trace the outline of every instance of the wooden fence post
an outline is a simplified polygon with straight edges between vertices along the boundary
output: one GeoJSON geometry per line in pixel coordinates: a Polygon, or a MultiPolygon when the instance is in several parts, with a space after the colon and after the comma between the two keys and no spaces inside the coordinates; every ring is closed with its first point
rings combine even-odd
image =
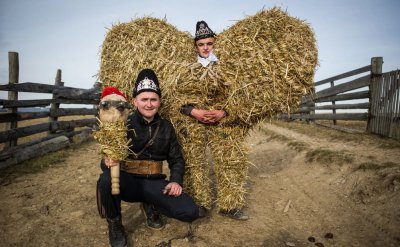
{"type": "MultiPolygon", "coordinates": [[[[9,52],[8,54],[9,66],[9,84],[17,84],[19,80],[19,60],[18,53],[16,52],[9,52]]],[[[8,100],[18,100],[18,92],[10,91],[8,91],[8,100]]],[[[15,146],[17,145],[17,141],[18,139],[17,138],[9,141],[10,142],[4,143],[6,148],[10,147],[15,146]]],[[[16,121],[12,121],[8,124],[7,128],[10,129],[14,129],[18,127],[18,122],[16,121]]],[[[18,112],[18,108],[13,108],[6,110],[11,113],[16,113],[18,112]]]]}
{"type": "MultiPolygon", "coordinates": [[[[59,109],[60,104],[58,103],[53,102],[51,105],[50,110],[50,114],[49,121],[50,123],[58,121],[58,117],[53,117],[51,114],[51,113],[57,111],[55,110],[59,109]]],[[[59,69],[58,68],[55,80],[55,86],[64,86],[64,82],[62,82],[62,71],[59,69]]],[[[54,134],[56,131],[49,130],[48,134],[54,134]]],[[[55,99],[56,98],[54,94],[53,95],[53,99],[55,99]]]]}
{"type": "Polygon", "coordinates": [[[372,132],[372,129],[374,129],[377,121],[373,118],[378,118],[379,108],[378,110],[379,105],[377,99],[379,96],[377,95],[379,91],[378,88],[382,85],[378,85],[378,81],[379,82],[382,75],[382,73],[383,57],[372,57],[371,60],[371,71],[370,84],[369,88],[370,94],[369,99],[370,105],[368,113],[367,130],[367,132],[372,132]]]}
{"type": "MultiPolygon", "coordinates": [[[[336,109],[334,107],[332,110],[332,113],[335,117],[336,113],[336,109]]],[[[335,118],[333,121],[333,125],[337,125],[337,121],[335,118]]],[[[330,83],[331,87],[334,87],[334,81],[331,81],[330,83]]],[[[333,104],[331,105],[335,105],[335,101],[330,102],[333,104]]]]}
{"type": "Polygon", "coordinates": [[[371,59],[371,72],[372,76],[380,76],[382,73],[383,57],[374,57],[372,58],[371,59]]]}
{"type": "MultiPolygon", "coordinates": [[[[101,92],[101,90],[102,86],[100,82],[95,82],[93,85],[93,87],[94,91],[102,93],[101,92]]],[[[93,107],[93,109],[97,109],[98,105],[96,104],[94,104],[93,107]]]]}

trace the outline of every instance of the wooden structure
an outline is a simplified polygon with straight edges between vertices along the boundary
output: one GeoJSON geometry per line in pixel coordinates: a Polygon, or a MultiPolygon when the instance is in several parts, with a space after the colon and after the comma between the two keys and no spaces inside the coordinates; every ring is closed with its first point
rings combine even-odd
{"type": "Polygon", "coordinates": [[[372,78],[370,87],[371,95],[371,102],[369,118],[367,129],[370,133],[374,133],[394,138],[400,141],[400,70],[389,72],[372,78]]]}
{"type": "Polygon", "coordinates": [[[53,151],[63,148],[69,145],[69,139],[77,135],[88,136],[92,129],[97,123],[96,117],[97,113],[97,109],[93,106],[98,104],[100,95],[100,90],[97,84],[91,89],[82,89],[69,87],[65,87],[61,77],[61,70],[57,70],[55,85],[42,84],[29,82],[19,83],[19,66],[18,53],[14,52],[9,52],[9,83],[4,85],[0,85],[0,91],[8,91],[8,100],[0,99],[0,104],[7,112],[0,112],[0,123],[4,123],[7,127],[4,131],[0,131],[0,143],[4,143],[4,147],[0,154],[0,168],[1,168],[53,151]],[[18,92],[24,92],[52,94],[52,99],[22,100],[18,100],[18,92]],[[32,135],[44,132],[46,136],[18,145],[18,139],[24,137],[32,135]],[[18,122],[26,120],[38,119],[45,118],[49,119],[37,124],[24,127],[18,127],[18,122]],[[67,121],[59,121],[59,117],[68,116],[82,116],[87,115],[94,117],[67,121]],[[89,108],[60,108],[60,104],[80,104],[89,105],[89,108]],[[32,112],[24,112],[21,108],[39,107],[42,111],[32,112]],[[79,131],[75,129],[81,127],[79,131]]]}
{"type": "Polygon", "coordinates": [[[357,69],[316,82],[315,87],[328,84],[329,82],[330,87],[305,96],[302,100],[300,107],[295,113],[280,115],[280,118],[293,120],[297,119],[309,121],[322,120],[332,120],[335,126],[337,120],[367,121],[367,132],[374,133],[394,138],[400,140],[400,111],[399,107],[400,103],[399,74],[398,70],[385,73],[382,73],[382,67],[383,61],[382,57],[372,57],[371,64],[357,69]],[[335,85],[336,81],[351,78],[349,77],[359,76],[358,78],[349,80],[345,82],[335,85]],[[337,113],[337,110],[358,110],[358,112],[337,113]],[[318,110],[330,110],[333,112],[323,113],[317,113],[318,110]],[[337,104],[344,101],[347,103],[337,104]]]}

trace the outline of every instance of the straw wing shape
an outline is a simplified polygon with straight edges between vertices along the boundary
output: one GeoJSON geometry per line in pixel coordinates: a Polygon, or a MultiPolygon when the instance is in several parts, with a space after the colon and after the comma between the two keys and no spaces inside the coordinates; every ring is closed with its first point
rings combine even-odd
{"type": "Polygon", "coordinates": [[[218,37],[218,46],[215,51],[218,55],[223,79],[231,84],[231,96],[226,104],[228,112],[232,113],[244,124],[253,125],[264,119],[283,112],[291,112],[297,108],[303,95],[313,90],[313,77],[317,62],[317,49],[313,31],[305,22],[291,16],[277,8],[266,11],[260,11],[255,15],[241,20],[222,33],[218,37]]]}
{"type": "Polygon", "coordinates": [[[165,20],[149,17],[135,19],[130,22],[114,25],[107,34],[102,47],[101,60],[100,79],[104,86],[116,86],[127,95],[131,95],[135,79],[140,70],[144,68],[152,68],[157,74],[163,94],[163,105],[161,111],[162,115],[174,121],[174,115],[179,114],[179,107],[185,103],[195,103],[199,105],[207,104],[207,94],[221,93],[224,97],[208,108],[223,108],[229,113],[229,117],[224,121],[249,127],[253,126],[262,120],[282,112],[289,112],[294,110],[298,107],[301,96],[313,90],[313,78],[318,54],[314,34],[308,24],[301,20],[290,16],[279,8],[274,8],[267,10],[263,10],[238,22],[218,35],[215,53],[220,61],[217,69],[206,69],[195,63],[196,56],[193,46],[193,37],[188,33],[180,31],[165,20]],[[204,98],[195,97],[197,91],[201,91],[204,98]],[[196,79],[197,85],[190,82],[196,79]]]}
{"type": "Polygon", "coordinates": [[[179,75],[186,68],[184,64],[192,59],[195,55],[194,51],[192,47],[193,43],[190,34],[179,31],[164,20],[150,17],[143,17],[145,18],[136,19],[126,23],[115,24],[108,32],[102,46],[101,58],[100,79],[103,86],[114,86],[118,88],[127,96],[131,96],[135,84],[135,80],[140,71],[145,68],[153,69],[156,73],[159,80],[163,96],[163,106],[161,110],[165,117],[167,112],[173,89],[170,85],[174,83],[179,75]]]}

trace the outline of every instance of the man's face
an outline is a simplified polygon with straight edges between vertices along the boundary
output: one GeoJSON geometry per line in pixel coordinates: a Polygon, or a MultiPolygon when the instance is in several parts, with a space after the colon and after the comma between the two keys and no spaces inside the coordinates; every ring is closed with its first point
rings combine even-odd
{"type": "Polygon", "coordinates": [[[197,41],[196,42],[196,46],[195,48],[199,56],[204,58],[208,58],[208,57],[213,50],[214,48],[215,38],[211,37],[209,38],[201,39],[197,41]]]}
{"type": "Polygon", "coordinates": [[[161,104],[161,100],[159,96],[159,95],[154,92],[143,92],[136,96],[133,103],[136,106],[138,110],[147,121],[151,122],[158,111],[158,110],[161,104]]]}

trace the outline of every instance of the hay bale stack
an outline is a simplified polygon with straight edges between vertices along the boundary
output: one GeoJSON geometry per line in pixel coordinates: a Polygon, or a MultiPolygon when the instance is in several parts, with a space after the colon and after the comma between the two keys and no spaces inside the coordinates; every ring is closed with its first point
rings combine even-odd
{"type": "Polygon", "coordinates": [[[173,83],[183,68],[185,67],[181,65],[194,58],[193,41],[189,34],[178,30],[164,20],[149,17],[145,17],[126,23],[121,23],[113,26],[107,34],[102,46],[100,75],[99,76],[104,86],[114,86],[118,88],[126,95],[131,96],[135,81],[138,74],[142,69],[147,68],[153,69],[157,74],[164,97],[163,104],[168,105],[168,101],[171,88],[167,83],[173,83]]]}
{"type": "Polygon", "coordinates": [[[244,124],[254,124],[266,117],[270,117],[282,112],[289,112],[298,107],[302,96],[313,89],[313,79],[315,68],[317,64],[317,47],[313,32],[306,22],[290,16],[277,7],[272,9],[260,11],[256,15],[245,18],[221,33],[217,38],[218,45],[215,52],[219,58],[221,63],[222,79],[232,84],[232,96],[228,99],[227,110],[238,117],[244,124]]]}

